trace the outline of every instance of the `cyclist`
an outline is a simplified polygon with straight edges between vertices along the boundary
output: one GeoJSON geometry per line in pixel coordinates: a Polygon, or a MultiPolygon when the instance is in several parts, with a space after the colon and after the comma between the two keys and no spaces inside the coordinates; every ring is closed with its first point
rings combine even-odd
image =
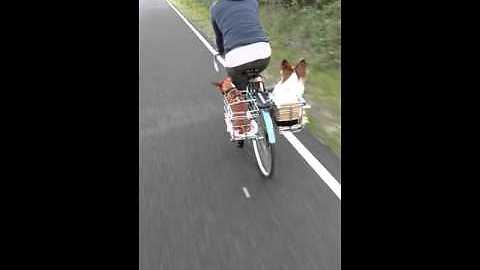
{"type": "Polygon", "coordinates": [[[232,81],[238,89],[245,90],[248,83],[248,78],[244,71],[248,69],[256,69],[260,72],[266,69],[270,61],[271,51],[269,40],[261,25],[259,18],[259,5],[258,0],[217,0],[212,5],[210,9],[212,25],[216,36],[216,42],[219,54],[224,57],[227,74],[231,77],[232,81]]]}

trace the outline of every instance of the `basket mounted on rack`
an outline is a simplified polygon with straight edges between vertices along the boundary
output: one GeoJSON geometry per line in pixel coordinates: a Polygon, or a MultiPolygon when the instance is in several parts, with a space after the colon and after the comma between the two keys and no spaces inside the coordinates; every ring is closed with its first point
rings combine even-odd
{"type": "Polygon", "coordinates": [[[234,99],[229,98],[228,95],[224,97],[224,115],[227,131],[230,135],[232,140],[242,140],[248,137],[247,133],[250,133],[251,124],[251,120],[258,115],[258,107],[254,103],[254,101],[247,91],[242,91],[238,90],[238,94],[239,96],[234,99]],[[239,131],[238,133],[235,131],[239,131]]]}
{"type": "Polygon", "coordinates": [[[284,122],[297,121],[302,119],[303,113],[303,108],[302,104],[298,103],[293,103],[295,104],[290,104],[275,106],[274,109],[274,115],[277,122],[284,122]]]}
{"type": "Polygon", "coordinates": [[[308,106],[305,101],[301,101],[297,103],[286,104],[280,105],[275,105],[273,111],[275,121],[280,130],[301,131],[305,125],[304,120],[305,110],[308,106]]]}

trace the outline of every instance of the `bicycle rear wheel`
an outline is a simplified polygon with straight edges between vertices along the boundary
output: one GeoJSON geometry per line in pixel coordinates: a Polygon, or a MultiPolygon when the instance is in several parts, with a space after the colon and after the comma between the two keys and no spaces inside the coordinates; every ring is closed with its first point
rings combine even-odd
{"type": "Polygon", "coordinates": [[[260,115],[256,120],[258,127],[258,132],[259,138],[252,140],[255,155],[257,162],[258,168],[260,172],[264,177],[269,178],[273,175],[274,167],[274,144],[271,144],[268,139],[268,134],[266,130],[266,126],[263,117],[260,115]]]}

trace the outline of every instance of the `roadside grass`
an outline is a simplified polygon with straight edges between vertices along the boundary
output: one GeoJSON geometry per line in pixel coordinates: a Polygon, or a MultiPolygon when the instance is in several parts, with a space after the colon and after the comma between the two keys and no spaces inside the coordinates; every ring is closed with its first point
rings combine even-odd
{"type": "Polygon", "coordinates": [[[215,35],[210,21],[209,6],[198,0],[169,0],[180,10],[181,10],[185,17],[194,25],[195,25],[197,29],[209,39],[210,43],[215,44],[215,35]]]}
{"type": "MultiPolygon", "coordinates": [[[[260,4],[260,17],[271,42],[272,50],[271,62],[264,74],[267,85],[274,85],[279,79],[280,64],[283,59],[287,59],[291,64],[295,64],[304,57],[309,65],[305,89],[305,98],[312,108],[307,113],[309,122],[307,126],[314,136],[329,147],[340,158],[341,116],[340,94],[341,89],[340,52],[340,2],[337,1],[327,5],[320,10],[306,7],[300,8],[295,6],[285,7],[280,5],[266,4],[260,4]]],[[[195,26],[214,44],[215,37],[210,21],[209,6],[210,0],[169,0],[174,3],[195,26]]]]}

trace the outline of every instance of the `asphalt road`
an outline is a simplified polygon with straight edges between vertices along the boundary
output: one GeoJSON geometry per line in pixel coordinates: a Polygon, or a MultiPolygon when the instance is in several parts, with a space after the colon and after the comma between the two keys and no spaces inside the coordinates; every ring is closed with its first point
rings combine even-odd
{"type": "MultiPolygon", "coordinates": [[[[273,179],[265,180],[258,173],[251,145],[246,144],[244,149],[237,148],[228,140],[223,121],[222,98],[209,83],[223,78],[224,73],[214,73],[211,62],[211,54],[164,0],[140,0],[140,180],[140,207],[139,212],[140,270],[179,269],[222,269],[327,269],[332,270],[341,268],[340,219],[340,200],[283,137],[279,138],[276,154],[276,171],[273,179]],[[247,199],[242,188],[247,188],[251,197],[247,199]]],[[[295,135],[340,182],[340,161],[306,131],[295,135]]]]}

